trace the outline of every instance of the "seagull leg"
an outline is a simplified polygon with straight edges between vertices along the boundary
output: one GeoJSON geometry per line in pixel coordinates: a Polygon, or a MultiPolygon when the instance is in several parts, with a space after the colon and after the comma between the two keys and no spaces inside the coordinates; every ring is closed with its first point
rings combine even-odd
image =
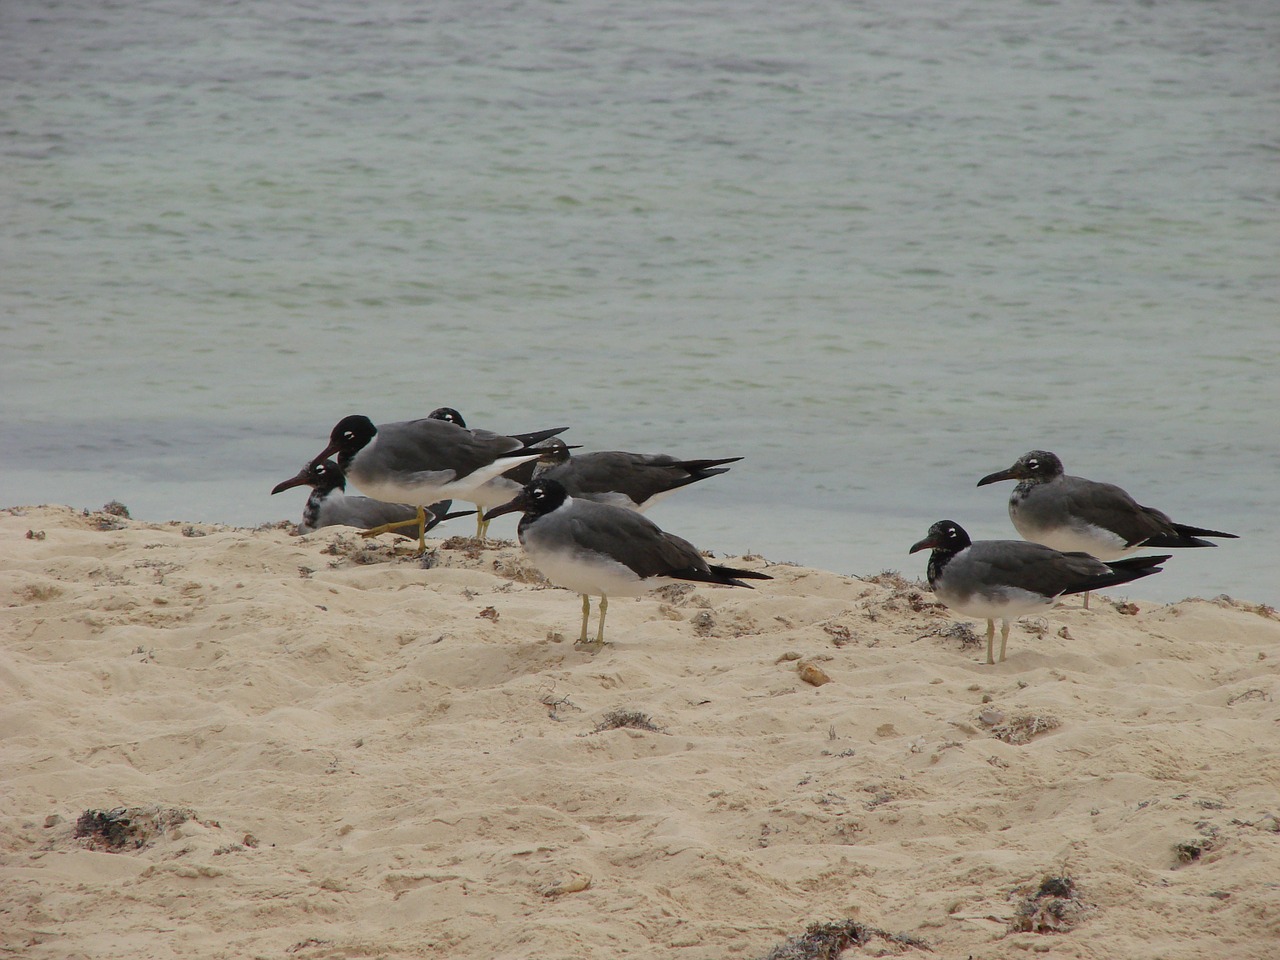
{"type": "Polygon", "coordinates": [[[420,556],[426,552],[425,535],[427,524],[427,511],[420,505],[417,509],[417,516],[413,519],[384,524],[361,532],[361,536],[367,538],[408,527],[417,527],[419,532],[418,541],[418,548],[415,555],[420,556]]]}
{"type": "Polygon", "coordinates": [[[1089,608],[1089,598],[1090,594],[1089,590],[1084,592],[1083,607],[1087,611],[1089,608]]]}
{"type": "Polygon", "coordinates": [[[596,644],[597,648],[601,648],[605,645],[604,634],[605,618],[608,605],[607,596],[602,594],[598,609],[599,615],[598,631],[596,639],[596,644]]]}
{"type": "Polygon", "coordinates": [[[1010,630],[1010,621],[1007,619],[1002,619],[1000,661],[1004,663],[1006,656],[1006,649],[1007,641],[1010,630]]]}
{"type": "Polygon", "coordinates": [[[987,643],[987,658],[986,662],[993,665],[995,662],[993,655],[993,646],[995,627],[995,623],[993,619],[987,619],[987,633],[986,637],[987,643]]]}
{"type": "Polygon", "coordinates": [[[489,521],[483,520],[484,511],[478,503],[476,512],[477,526],[476,539],[484,543],[487,535],[487,530],[489,525],[489,521]]]}
{"type": "Polygon", "coordinates": [[[589,596],[586,594],[582,594],[582,617],[581,632],[577,644],[587,644],[587,631],[590,608],[589,596]]]}

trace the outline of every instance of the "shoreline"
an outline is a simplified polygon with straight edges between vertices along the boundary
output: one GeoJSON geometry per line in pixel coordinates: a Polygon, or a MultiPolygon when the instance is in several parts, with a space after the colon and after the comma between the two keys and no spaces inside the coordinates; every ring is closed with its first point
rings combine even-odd
{"type": "Polygon", "coordinates": [[[464,538],[431,539],[433,566],[394,555],[391,537],[369,542],[340,527],[296,538],[285,523],[251,529],[192,523],[153,523],[53,506],[0,509],[0,558],[7,646],[3,711],[10,800],[3,816],[5,947],[22,956],[762,957],[816,923],[853,922],[907,940],[875,939],[876,950],[925,956],[912,937],[942,956],[1023,957],[1046,946],[1058,957],[1269,957],[1280,937],[1280,775],[1274,763],[1280,623],[1271,607],[1222,598],[1118,609],[1111,590],[1084,612],[1075,598],[1013,627],[1007,661],[991,667],[921,584],[888,575],[865,579],[751,557],[720,559],[773,574],[754,590],[675,586],[610,602],[610,644],[597,654],[573,647],[581,612],[578,596],[547,585],[510,541],[479,549],[464,538]],[[131,809],[141,845],[108,853],[105,832],[74,837],[82,813],[131,809]],[[1061,932],[1031,908],[1046,877],[1071,878],[1061,932]]]}

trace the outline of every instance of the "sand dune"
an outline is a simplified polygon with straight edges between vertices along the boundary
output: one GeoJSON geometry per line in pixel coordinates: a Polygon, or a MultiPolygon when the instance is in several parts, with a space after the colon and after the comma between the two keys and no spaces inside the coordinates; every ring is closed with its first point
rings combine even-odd
{"type": "Polygon", "coordinates": [[[0,939],[6,955],[37,958],[266,957],[763,958],[814,923],[852,920],[887,933],[846,955],[928,955],[912,939],[945,957],[1274,958],[1280,941],[1279,619],[1268,609],[1220,597],[1123,612],[1101,598],[1086,612],[1077,598],[1013,629],[1007,663],[987,667],[924,587],[889,575],[870,581],[748,557],[728,560],[775,576],[755,590],[677,587],[609,606],[610,644],[597,654],[575,648],[579,598],[543,584],[513,544],[485,549],[436,539],[430,567],[340,529],[298,538],[286,530],[147,523],[53,506],[0,511],[0,591],[4,598],[0,939]],[[799,668],[817,668],[830,682],[806,683],[799,668]]]}

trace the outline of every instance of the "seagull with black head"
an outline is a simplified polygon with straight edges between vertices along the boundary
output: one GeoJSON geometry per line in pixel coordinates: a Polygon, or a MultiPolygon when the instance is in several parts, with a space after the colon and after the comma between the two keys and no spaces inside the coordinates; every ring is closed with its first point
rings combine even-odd
{"type": "Polygon", "coordinates": [[[755,571],[710,564],[690,542],[663,530],[635,510],[573,497],[554,479],[536,478],[508,503],[488,511],[485,519],[511,512],[523,512],[518,528],[519,540],[533,562],[551,582],[582,595],[582,621],[579,643],[586,644],[591,596],[599,596],[599,623],[595,641],[597,649],[605,643],[605,621],[609,596],[639,596],[653,588],[675,580],[724,586],[751,587],[745,580],[770,580],[770,575],[755,571]]]}

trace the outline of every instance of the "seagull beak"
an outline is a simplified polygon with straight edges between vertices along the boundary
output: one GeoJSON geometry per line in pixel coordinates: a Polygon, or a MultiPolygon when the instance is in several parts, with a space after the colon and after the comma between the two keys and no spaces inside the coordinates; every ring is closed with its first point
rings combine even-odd
{"type": "Polygon", "coordinates": [[[274,495],[288,489],[308,483],[310,464],[308,464],[295,476],[276,485],[271,492],[274,495]]]}
{"type": "Polygon", "coordinates": [[[314,466],[329,458],[338,452],[338,448],[335,444],[330,444],[318,455],[310,461],[309,466],[314,466]]]}
{"type": "Polygon", "coordinates": [[[987,475],[979,480],[976,485],[979,487],[992,483],[1010,479],[1018,479],[1022,476],[1018,471],[1016,466],[987,475]]]}
{"type": "Polygon", "coordinates": [[[909,550],[909,554],[913,554],[922,550],[936,547],[936,541],[930,537],[926,537],[926,538],[914,544],[909,550]]]}
{"type": "Polygon", "coordinates": [[[482,520],[487,522],[498,516],[515,512],[524,512],[531,503],[523,490],[507,503],[491,509],[483,515],[482,520]]]}

